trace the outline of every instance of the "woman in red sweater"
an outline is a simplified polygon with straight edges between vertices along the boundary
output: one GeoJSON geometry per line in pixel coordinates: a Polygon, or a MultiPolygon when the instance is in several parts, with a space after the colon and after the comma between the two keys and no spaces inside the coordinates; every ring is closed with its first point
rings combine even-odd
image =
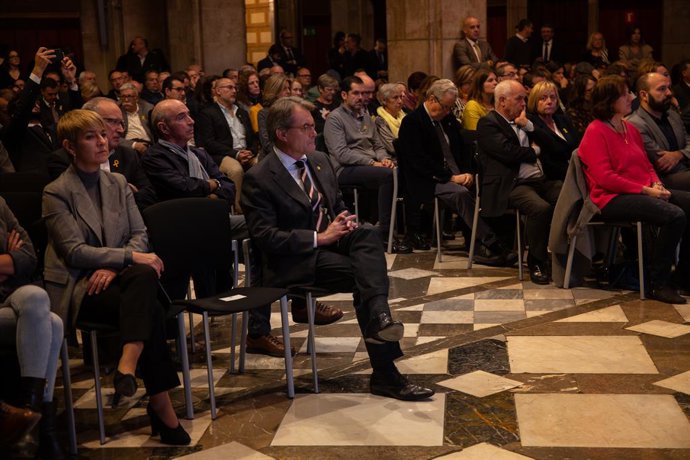
{"type": "Polygon", "coordinates": [[[690,209],[690,192],[675,190],[667,190],[657,176],[646,154],[641,136],[637,129],[622,118],[630,112],[633,97],[622,77],[614,75],[600,78],[591,94],[595,119],[587,128],[579,148],[579,155],[588,184],[591,199],[601,211],[602,219],[608,221],[632,221],[639,220],[657,227],[659,231],[653,238],[648,265],[650,288],[648,297],[667,303],[685,304],[686,300],[677,293],[670,283],[677,245],[682,240],[680,256],[674,279],[679,287],[686,289],[690,286],[690,225],[686,225],[686,216],[690,209]]]}

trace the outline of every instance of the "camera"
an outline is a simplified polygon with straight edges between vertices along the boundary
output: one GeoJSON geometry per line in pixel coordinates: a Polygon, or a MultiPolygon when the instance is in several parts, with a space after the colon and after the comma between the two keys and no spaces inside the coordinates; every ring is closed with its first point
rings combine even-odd
{"type": "Polygon", "coordinates": [[[53,62],[58,63],[58,64],[61,63],[65,56],[65,54],[63,50],[59,48],[55,49],[54,48],[53,52],[55,55],[53,62]]]}

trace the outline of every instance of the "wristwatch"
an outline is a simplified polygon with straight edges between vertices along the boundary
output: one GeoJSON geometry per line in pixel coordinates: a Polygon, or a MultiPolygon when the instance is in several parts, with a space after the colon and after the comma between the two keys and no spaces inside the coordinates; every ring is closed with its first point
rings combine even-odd
{"type": "Polygon", "coordinates": [[[217,186],[217,189],[220,189],[221,187],[221,182],[217,179],[213,179],[217,186]]]}

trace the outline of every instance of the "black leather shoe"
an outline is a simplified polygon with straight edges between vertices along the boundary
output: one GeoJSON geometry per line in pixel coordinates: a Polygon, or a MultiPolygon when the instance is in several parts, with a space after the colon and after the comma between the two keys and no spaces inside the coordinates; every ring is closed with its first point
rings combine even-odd
{"type": "Polygon", "coordinates": [[[397,342],[403,337],[404,329],[402,322],[393,320],[389,313],[381,313],[375,318],[371,319],[367,325],[365,335],[365,341],[374,344],[382,344],[385,342],[397,342]]]}
{"type": "Polygon", "coordinates": [[[407,237],[407,241],[408,245],[412,246],[413,249],[418,250],[430,250],[431,248],[429,241],[421,234],[413,234],[407,237]]]}
{"type": "Polygon", "coordinates": [[[483,245],[478,245],[476,251],[474,255],[474,263],[490,266],[500,267],[505,265],[505,257],[501,254],[492,252],[490,249],[483,245]]]}
{"type": "Polygon", "coordinates": [[[515,266],[518,262],[518,255],[516,252],[508,250],[504,250],[503,252],[504,262],[504,267],[511,267],[515,266]]]}
{"type": "Polygon", "coordinates": [[[434,395],[436,391],[409,382],[405,376],[399,374],[395,375],[378,376],[375,372],[370,379],[370,392],[375,395],[393,398],[405,401],[417,401],[427,399],[434,395]]]}
{"type": "MultiPolygon", "coordinates": [[[[403,241],[395,240],[392,245],[392,252],[396,254],[408,254],[413,252],[413,251],[412,247],[408,245],[404,242],[403,241]]],[[[386,248],[387,250],[387,246],[386,244],[386,248]]]]}
{"type": "Polygon", "coordinates": [[[453,232],[447,231],[442,231],[441,236],[442,239],[445,240],[455,240],[455,235],[453,232]]]}
{"type": "Polygon", "coordinates": [[[124,396],[129,397],[133,396],[137,389],[137,383],[135,377],[131,374],[124,374],[117,370],[116,369],[113,379],[113,385],[116,392],[124,396]]]}
{"type": "Polygon", "coordinates": [[[549,278],[548,273],[537,264],[530,267],[530,278],[532,282],[536,284],[545,285],[549,284],[549,278]]]}
{"type": "Polygon", "coordinates": [[[150,420],[152,432],[152,436],[156,436],[160,434],[161,443],[172,445],[187,445],[192,441],[189,435],[178,421],[177,427],[173,428],[168,427],[159,417],[152,408],[150,404],[145,407],[150,420]]]}
{"type": "Polygon", "coordinates": [[[670,304],[685,304],[687,303],[686,299],[679,295],[676,290],[668,286],[666,286],[659,288],[653,288],[648,292],[647,297],[651,299],[670,304]]]}

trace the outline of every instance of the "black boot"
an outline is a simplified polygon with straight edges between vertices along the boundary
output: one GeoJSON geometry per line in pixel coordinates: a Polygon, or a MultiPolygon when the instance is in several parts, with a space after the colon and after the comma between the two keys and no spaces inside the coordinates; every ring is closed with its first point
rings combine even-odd
{"type": "Polygon", "coordinates": [[[42,417],[39,424],[40,431],[39,442],[39,449],[40,457],[44,460],[60,460],[66,457],[61,445],[56,427],[56,411],[57,407],[55,401],[50,402],[44,402],[42,408],[42,417]]]}
{"type": "MultiPolygon", "coordinates": [[[[42,404],[45,385],[45,379],[28,377],[21,377],[21,395],[18,401],[18,407],[25,407],[36,413],[41,413],[42,404]]],[[[14,445],[10,454],[10,458],[22,459],[27,458],[34,459],[37,455],[39,444],[38,434],[39,429],[36,427],[30,431],[14,445]]]]}

